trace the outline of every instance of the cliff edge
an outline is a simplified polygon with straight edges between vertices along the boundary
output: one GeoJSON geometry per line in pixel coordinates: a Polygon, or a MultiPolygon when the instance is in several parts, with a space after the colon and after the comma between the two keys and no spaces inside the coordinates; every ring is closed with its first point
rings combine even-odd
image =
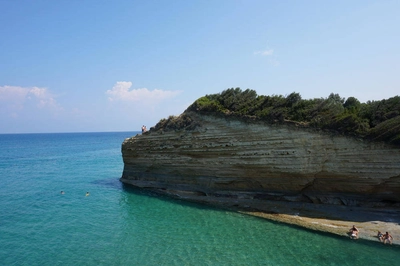
{"type": "MultiPolygon", "coordinates": [[[[385,227],[378,229],[379,222],[391,223],[395,227],[400,221],[400,148],[381,142],[374,142],[308,128],[296,123],[272,124],[257,120],[225,116],[201,114],[187,109],[180,117],[183,124],[174,129],[158,128],[125,140],[122,145],[124,167],[121,182],[188,200],[232,208],[263,217],[288,222],[286,215],[292,216],[291,223],[299,224],[299,217],[314,219],[307,224],[314,223],[318,219],[330,219],[330,221],[345,221],[349,223],[378,221],[369,229],[385,231],[385,227]],[[360,213],[369,214],[360,217],[360,213]]],[[[344,228],[339,227],[339,234],[343,234],[344,228]]]]}

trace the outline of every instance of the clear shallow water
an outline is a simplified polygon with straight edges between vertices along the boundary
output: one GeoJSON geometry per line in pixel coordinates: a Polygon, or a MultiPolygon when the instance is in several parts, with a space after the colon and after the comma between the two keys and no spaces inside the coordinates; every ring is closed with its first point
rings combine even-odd
{"type": "Polygon", "coordinates": [[[137,134],[132,132],[112,133],[28,134],[0,135],[0,265],[364,265],[398,265],[400,257],[400,248],[360,240],[352,241],[348,239],[310,231],[253,217],[158,196],[122,185],[118,180],[122,172],[123,165],[120,150],[121,143],[125,138],[137,134]],[[59,194],[61,190],[65,191],[64,195],[59,194]],[[88,190],[90,196],[84,196],[88,190]]]}

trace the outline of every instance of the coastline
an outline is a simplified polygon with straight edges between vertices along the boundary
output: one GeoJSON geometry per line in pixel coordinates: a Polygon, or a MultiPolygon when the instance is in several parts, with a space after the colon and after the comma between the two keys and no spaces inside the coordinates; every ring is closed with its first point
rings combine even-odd
{"type": "Polygon", "coordinates": [[[383,233],[388,232],[393,236],[392,245],[400,246],[400,210],[397,208],[381,208],[383,209],[348,206],[306,203],[300,202],[288,202],[272,201],[248,199],[244,198],[238,199],[233,199],[217,197],[206,197],[197,195],[188,191],[166,190],[156,190],[156,192],[177,198],[224,208],[246,214],[274,221],[298,226],[312,230],[333,234],[351,239],[348,234],[350,228],[354,225],[360,230],[359,239],[377,242],[380,242],[377,236],[378,230],[383,233]]]}
{"type": "Polygon", "coordinates": [[[368,208],[337,206],[312,206],[312,204],[286,203],[277,203],[277,202],[266,204],[264,202],[262,206],[257,206],[257,210],[237,210],[240,212],[259,217],[275,221],[294,225],[317,231],[329,233],[344,237],[349,238],[348,231],[354,225],[360,230],[359,239],[371,241],[380,242],[377,236],[378,230],[383,233],[388,232],[393,236],[393,245],[400,245],[400,232],[399,215],[400,211],[397,209],[392,209],[380,210],[368,208]]]}
{"type": "Polygon", "coordinates": [[[392,208],[372,208],[351,206],[305,203],[306,202],[260,200],[244,197],[233,198],[209,196],[193,191],[186,190],[158,188],[152,187],[146,182],[140,182],[121,178],[120,180],[126,184],[137,188],[155,192],[156,194],[165,195],[169,197],[183,200],[222,208],[278,222],[294,225],[308,229],[337,235],[343,237],[350,238],[348,234],[350,228],[354,225],[360,230],[359,235],[359,239],[377,242],[380,242],[377,236],[379,230],[383,233],[388,232],[394,237],[391,245],[400,246],[400,210],[397,206],[392,208]]]}

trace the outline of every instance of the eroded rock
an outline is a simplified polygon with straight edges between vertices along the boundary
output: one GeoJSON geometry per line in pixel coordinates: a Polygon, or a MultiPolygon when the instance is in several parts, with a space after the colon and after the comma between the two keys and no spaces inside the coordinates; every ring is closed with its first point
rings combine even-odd
{"type": "Polygon", "coordinates": [[[314,130],[290,124],[271,125],[260,121],[248,121],[235,118],[219,117],[189,112],[185,114],[196,124],[188,129],[164,131],[160,128],[125,140],[122,146],[124,169],[121,181],[139,187],[152,189],[162,193],[173,191],[172,195],[203,201],[219,198],[234,199],[245,197],[249,199],[297,202],[350,206],[381,207],[400,207],[400,149],[383,143],[371,142],[314,130]]]}

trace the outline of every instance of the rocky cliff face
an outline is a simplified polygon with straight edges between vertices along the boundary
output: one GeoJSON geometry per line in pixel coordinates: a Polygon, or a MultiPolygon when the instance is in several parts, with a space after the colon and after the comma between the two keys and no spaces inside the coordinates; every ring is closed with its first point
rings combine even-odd
{"type": "Polygon", "coordinates": [[[240,199],[254,200],[258,202],[268,200],[376,207],[383,206],[400,207],[400,149],[381,143],[375,143],[313,130],[292,125],[271,125],[258,121],[246,121],[235,118],[208,116],[190,112],[186,114],[199,126],[190,130],[152,131],[125,140],[122,146],[124,169],[121,181],[128,184],[199,201],[233,201],[240,199]]]}

